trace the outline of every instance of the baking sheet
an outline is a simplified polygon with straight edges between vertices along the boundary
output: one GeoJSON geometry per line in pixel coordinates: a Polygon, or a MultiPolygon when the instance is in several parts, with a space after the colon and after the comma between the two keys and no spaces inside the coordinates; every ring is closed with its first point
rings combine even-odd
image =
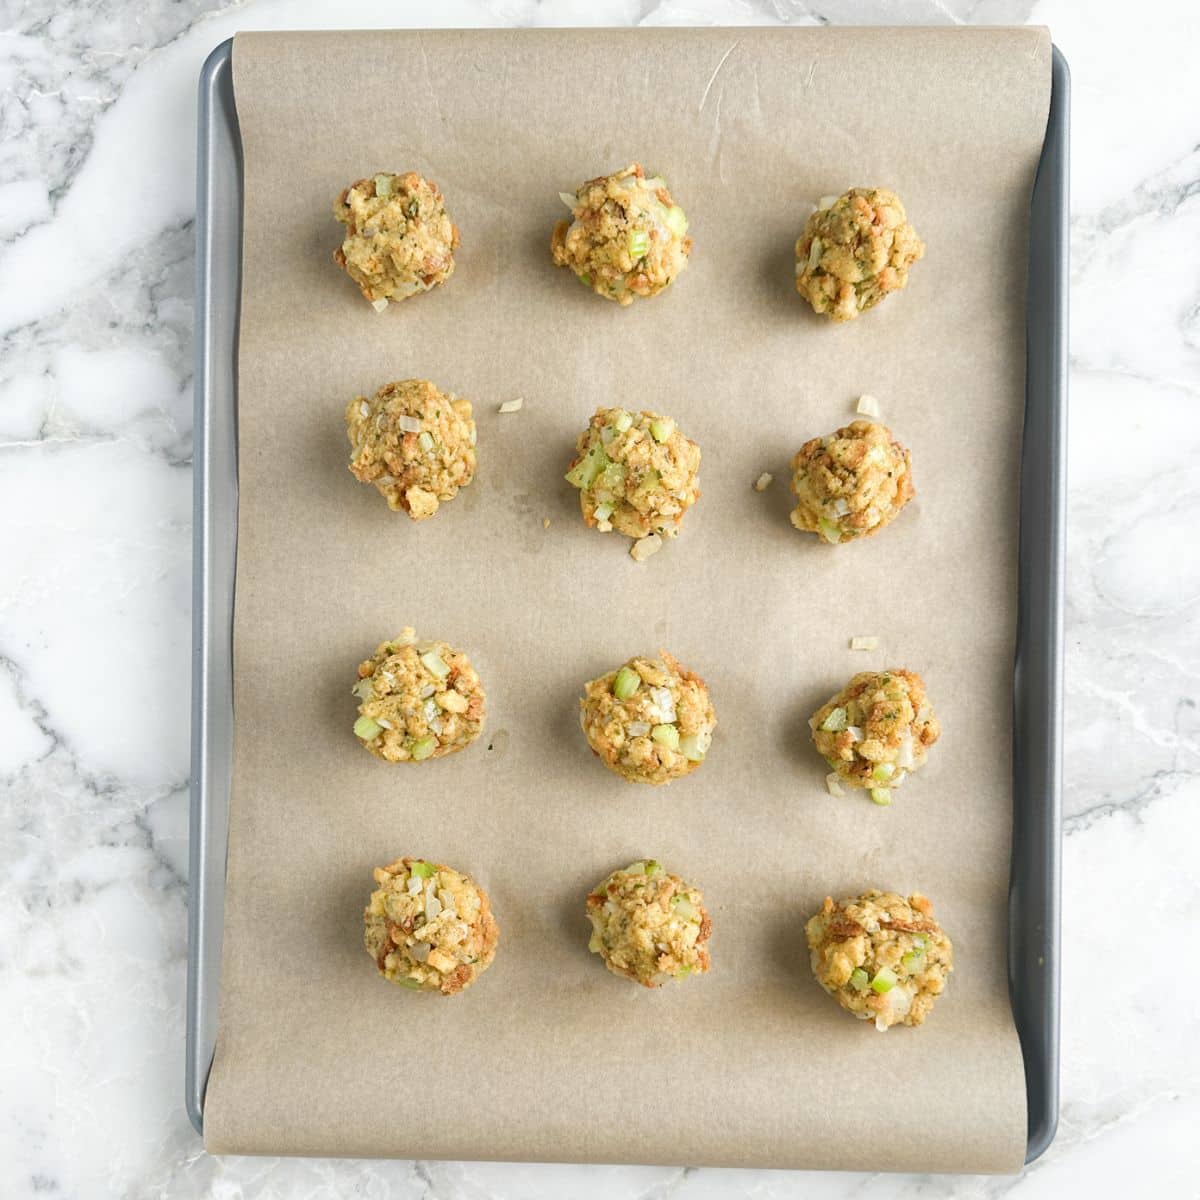
{"type": "Polygon", "coordinates": [[[238,39],[234,67],[246,161],[245,279],[240,368],[241,497],[236,642],[237,730],[219,1044],[206,1103],[206,1140],[216,1150],[992,1170],[1018,1166],[1025,1136],[1021,1066],[1004,991],[1015,491],[1023,375],[1022,296],[1028,193],[1044,127],[1049,43],[1044,31],[735,31],[642,33],[290,35],[238,39]],[[801,922],[822,897],[875,884],[929,891],[957,945],[958,974],[927,1027],[880,1036],[846,1019],[807,977],[801,922]],[[705,449],[704,496],[677,543],[642,567],[579,522],[561,474],[575,429],[614,394],[671,411],[705,449]],[[496,965],[464,998],[415,1008],[374,978],[357,933],[372,864],[410,850],[465,866],[491,891],[504,933],[496,965]],[[412,777],[369,760],[349,736],[348,680],[361,653],[405,622],[468,647],[490,689],[493,740],[412,777]],[[698,250],[673,293],[625,313],[588,295],[545,256],[557,191],[635,155],[666,176],[691,217],[698,250]],[[480,479],[426,526],[402,525],[345,472],[340,412],[347,395],[419,373],[471,397],[480,408],[480,479]],[[593,763],[573,720],[579,682],[630,653],[662,644],[709,678],[722,726],[704,770],[664,792],[629,788],[593,763]],[[377,317],[325,261],[338,233],[324,213],[341,184],[386,163],[428,171],[444,188],[466,243],[450,286],[377,317]],[[791,245],[811,198],[867,179],[897,186],[930,249],[907,292],[845,329],[809,320],[790,291],[791,245]],[[914,453],[919,500],[884,537],[829,553],[787,527],[783,466],[795,444],[846,420],[860,390],[871,390],[914,453]],[[946,731],[936,753],[888,811],[823,795],[821,762],[804,746],[806,713],[856,668],[906,663],[924,672],[946,731]],[[714,916],[714,973],[690,986],[644,994],[607,975],[587,952],[581,896],[613,864],[650,852],[703,887],[714,916]],[[410,87],[393,122],[346,81],[384,77],[400,63],[410,87]],[[652,1122],[595,1101],[632,1092],[654,1102],[652,1122]],[[879,655],[850,654],[845,639],[862,631],[885,636],[879,655]],[[495,417],[492,406],[516,393],[527,399],[519,417],[495,417]],[[764,466],[781,480],[764,496],[749,487],[764,466]],[[588,78],[587,125],[570,105],[588,78]],[[854,97],[864,60],[872,93],[854,97]],[[670,92],[650,66],[670,61],[670,92]],[[880,1103],[881,1078],[900,1102],[880,1103]]]}

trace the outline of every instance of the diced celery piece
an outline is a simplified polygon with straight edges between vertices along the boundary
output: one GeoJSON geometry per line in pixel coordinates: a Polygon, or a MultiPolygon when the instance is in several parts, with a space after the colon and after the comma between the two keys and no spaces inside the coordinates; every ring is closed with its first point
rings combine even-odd
{"type": "Polygon", "coordinates": [[[672,206],[667,211],[664,219],[667,226],[676,236],[683,237],[687,232],[689,224],[684,210],[678,206],[672,206]]]}
{"type": "Polygon", "coordinates": [[[586,273],[578,273],[577,278],[584,286],[591,287],[592,281],[590,274],[586,273]]]}
{"type": "Polygon", "coordinates": [[[423,761],[433,754],[437,746],[437,739],[433,736],[427,736],[416,740],[412,743],[410,751],[413,761],[423,761]]]}
{"type": "Polygon", "coordinates": [[[610,503],[602,503],[595,508],[593,515],[598,522],[605,522],[610,518],[614,510],[614,506],[610,503]]]}
{"type": "Polygon", "coordinates": [[[821,723],[820,730],[827,732],[840,732],[846,729],[848,724],[846,709],[840,706],[834,708],[821,723]]]}
{"type": "Polygon", "coordinates": [[[662,872],[661,864],[656,860],[645,860],[644,868],[647,876],[653,876],[662,872]]]}
{"type": "Polygon", "coordinates": [[[596,480],[595,486],[599,489],[614,493],[623,492],[627,473],[627,469],[624,464],[610,462],[604,469],[596,480]]]}
{"type": "Polygon", "coordinates": [[[886,994],[897,984],[898,978],[891,968],[883,967],[876,974],[870,985],[872,990],[878,994],[886,994]]]}
{"type": "Polygon", "coordinates": [[[675,973],[675,978],[680,979],[688,977],[693,971],[692,966],[684,964],[675,973]]]}
{"type": "Polygon", "coordinates": [[[711,735],[706,733],[687,734],[680,738],[679,749],[690,762],[703,762],[711,741],[711,735]]]}
{"type": "Polygon", "coordinates": [[[653,437],[659,443],[666,441],[674,431],[675,425],[674,421],[669,418],[662,418],[651,421],[650,425],[650,430],[653,437]]]}
{"type": "Polygon", "coordinates": [[[841,533],[839,527],[833,522],[823,517],[818,519],[819,530],[822,538],[831,544],[838,544],[841,538],[841,533]]]}
{"type": "Polygon", "coordinates": [[[361,716],[355,721],[353,729],[357,736],[365,740],[372,740],[382,731],[382,727],[369,717],[361,716]]]}
{"type": "Polygon", "coordinates": [[[411,873],[423,879],[430,879],[435,875],[436,869],[433,865],[427,862],[421,860],[410,863],[410,869],[411,873]]]}
{"type": "Polygon", "coordinates": [[[392,178],[385,174],[379,174],[374,177],[375,191],[376,196],[380,198],[389,198],[392,194],[392,178]]]}
{"type": "Polygon", "coordinates": [[[437,678],[446,678],[450,673],[450,669],[437,652],[429,651],[420,656],[420,660],[427,670],[437,678]]]}
{"type": "Polygon", "coordinates": [[[902,964],[909,973],[915,974],[924,970],[925,964],[925,956],[923,952],[912,951],[904,955],[902,959],[902,964]]]}
{"type": "Polygon", "coordinates": [[[626,432],[631,426],[633,422],[633,418],[631,414],[624,410],[618,410],[612,418],[613,427],[620,433],[626,432]]]}
{"type": "Polygon", "coordinates": [[[418,445],[422,452],[427,453],[434,447],[434,440],[431,434],[427,431],[422,431],[418,438],[418,445]]]}
{"type": "Polygon", "coordinates": [[[591,446],[582,459],[566,475],[566,480],[577,488],[586,488],[591,486],[608,464],[607,456],[600,445],[591,446]]]}
{"type": "Polygon", "coordinates": [[[869,975],[863,968],[857,968],[852,973],[849,980],[850,986],[857,991],[862,991],[867,988],[869,981],[869,975]]]}
{"type": "Polygon", "coordinates": [[[625,665],[619,670],[613,684],[613,692],[617,699],[624,701],[630,699],[637,691],[641,682],[641,678],[635,670],[625,665]]]}
{"type": "Polygon", "coordinates": [[[408,978],[403,978],[396,981],[399,985],[411,990],[420,990],[421,984],[416,979],[408,978]]]}
{"type": "Polygon", "coordinates": [[[678,750],[680,742],[680,738],[677,726],[673,724],[660,724],[653,727],[651,731],[651,738],[654,742],[671,750],[678,750]]]}
{"type": "Polygon", "coordinates": [[[626,869],[626,874],[645,874],[646,863],[640,860],[631,864],[626,869]]]}
{"type": "Polygon", "coordinates": [[[872,801],[876,804],[882,806],[888,806],[891,802],[891,793],[890,789],[879,787],[874,787],[869,790],[869,794],[872,801]]]}
{"type": "Polygon", "coordinates": [[[635,259],[639,258],[646,253],[649,247],[649,239],[646,231],[634,230],[628,234],[628,249],[631,256],[635,259]]]}
{"type": "Polygon", "coordinates": [[[872,777],[876,782],[883,783],[887,782],[895,773],[895,766],[889,763],[878,763],[874,768],[872,772],[872,777]]]}

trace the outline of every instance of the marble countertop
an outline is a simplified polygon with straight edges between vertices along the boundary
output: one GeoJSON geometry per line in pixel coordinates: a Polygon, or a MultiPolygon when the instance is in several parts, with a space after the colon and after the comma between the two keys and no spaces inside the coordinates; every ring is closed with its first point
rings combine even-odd
{"type": "Polygon", "coordinates": [[[76,1197],[395,1197],[431,1200],[772,1200],[776,1198],[1196,1195],[1187,1144],[1200,1117],[1198,1019],[1185,999],[1200,977],[1189,915],[1200,889],[1192,858],[1200,831],[1200,552],[1200,266],[1199,21],[1185,0],[1142,3],[998,0],[444,0],[412,21],[458,25],[1036,22],[1048,24],[1074,70],[1072,327],[1062,1114],[1057,1142],[1020,1178],[937,1177],[565,1166],[219,1159],[206,1156],[183,1111],[191,516],[191,412],[195,82],[206,53],[238,29],[403,24],[401,5],[363,0],[351,9],[315,0],[26,0],[0,6],[0,563],[0,1195],[76,1197]]]}

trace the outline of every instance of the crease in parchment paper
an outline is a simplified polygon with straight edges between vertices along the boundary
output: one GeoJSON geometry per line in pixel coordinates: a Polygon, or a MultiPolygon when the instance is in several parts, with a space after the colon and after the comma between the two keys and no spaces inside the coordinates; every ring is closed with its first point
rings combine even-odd
{"type": "Polygon", "coordinates": [[[205,1102],[205,1145],[214,1152],[972,1171],[1016,1171],[1023,1158],[1026,1119],[1021,1055],[1009,1008],[1005,965],[1017,484],[1023,395],[1025,226],[1049,97],[1048,41],[1036,30],[730,29],[239,34],[232,57],[245,175],[239,375],[239,527],[234,639],[235,727],[218,1045],[205,1102]],[[927,893],[955,946],[956,972],[925,1026],[879,1033],[846,1015],[812,980],[802,926],[826,895],[851,896],[870,886],[927,893]],[[592,410],[615,403],[669,413],[702,448],[701,495],[672,544],[639,566],[624,539],[585,528],[564,473],[592,410]],[[502,932],[494,964],[454,999],[416,995],[382,981],[361,943],[373,867],[410,853],[466,869],[489,893],[502,932]],[[548,235],[563,211],[556,192],[636,160],[661,172],[690,218],[691,263],[665,294],[627,309],[602,301],[550,261],[548,235]],[[422,524],[396,514],[346,470],[345,403],[394,379],[426,378],[473,401],[479,433],[476,480],[422,524]],[[489,729],[464,752],[416,767],[380,764],[353,737],[355,664],[406,625],[467,650],[488,691],[489,729]],[[597,763],[578,729],[577,700],[586,679],[663,646],[707,680],[720,724],[703,768],[666,789],[628,785],[597,763]],[[885,810],[854,794],[831,798],[805,722],[865,661],[848,640],[864,630],[883,637],[876,664],[920,670],[943,727],[942,739],[885,810]],[[928,248],[905,289],[846,327],[817,319],[794,292],[794,242],[814,201],[838,181],[895,187],[928,248]],[[381,169],[428,171],[463,237],[451,280],[378,315],[329,259],[340,235],[329,208],[346,183],[381,169]],[[846,424],[864,391],[880,397],[894,433],[912,452],[917,499],[880,536],[832,549],[790,527],[787,461],[803,441],[846,424]],[[589,951],[584,896],[611,868],[651,855],[701,889],[713,923],[711,972],[652,992],[612,976],[589,951]],[[495,405],[520,394],[520,417],[497,417],[495,405]],[[750,486],[765,468],[778,477],[765,494],[750,486]]]}

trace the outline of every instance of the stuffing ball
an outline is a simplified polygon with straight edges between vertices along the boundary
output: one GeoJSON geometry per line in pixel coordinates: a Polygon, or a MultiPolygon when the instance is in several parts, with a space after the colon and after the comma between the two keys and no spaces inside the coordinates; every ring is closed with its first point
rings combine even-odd
{"type": "Polygon", "coordinates": [[[383,173],[361,180],[344,189],[332,208],[336,219],[346,227],[346,236],[333,258],[358,285],[364,297],[380,312],[393,302],[427,291],[448,279],[454,270],[454,251],[459,245],[459,232],[445,211],[443,197],[435,184],[412,172],[402,175],[383,173]]]}
{"type": "Polygon", "coordinates": [[[853,188],[839,197],[823,197],[796,244],[796,290],[807,299],[816,313],[828,315],[835,322],[850,321],[882,300],[887,294],[905,287],[911,265],[924,255],[925,246],[909,222],[898,196],[888,189],[853,188]]]}
{"type": "Polygon", "coordinates": [[[499,933],[486,893],[467,875],[446,866],[407,856],[373,872],[377,885],[364,912],[364,942],[380,973],[387,979],[409,989],[454,995],[472,984],[494,959],[499,933]]]}
{"type": "Polygon", "coordinates": [[[793,458],[791,489],[798,502],[789,519],[798,530],[816,533],[827,543],[836,544],[876,533],[890,523],[914,495],[910,452],[893,439],[891,431],[880,423],[859,419],[828,436],[807,441],[793,458]]]}
{"type": "Polygon", "coordinates": [[[406,380],[383,385],[373,398],[357,397],[346,408],[347,433],[352,449],[349,471],[361,482],[372,483],[394,511],[404,511],[415,521],[434,516],[441,502],[453,499],[460,488],[471,484],[476,466],[476,430],[470,402],[441,391],[428,380],[406,380]]]}
{"type": "Polygon", "coordinates": [[[601,296],[627,306],[637,297],[652,297],[666,288],[686,266],[693,240],[687,236],[688,220],[682,208],[675,204],[662,177],[646,178],[641,166],[636,162],[615,174],[587,181],[573,194],[558,194],[572,211],[573,221],[558,221],[550,238],[553,264],[570,269],[584,286],[601,296]]]}
{"type": "Polygon", "coordinates": [[[809,722],[815,747],[833,769],[835,778],[854,787],[870,789],[871,798],[882,806],[891,802],[891,788],[899,786],[909,773],[924,763],[928,750],[938,739],[941,729],[928,701],[922,679],[917,673],[897,668],[880,673],[864,672],[854,675],[844,689],[819,708],[809,722]]]}
{"type": "Polygon", "coordinates": [[[397,639],[380,643],[373,656],[360,663],[353,691],[360,701],[353,732],[374,756],[393,763],[419,762],[452,754],[466,747],[479,736],[485,722],[485,695],[480,679],[465,654],[440,641],[417,641],[413,628],[405,628],[397,639]]]}
{"type": "Polygon", "coordinates": [[[702,892],[666,871],[655,860],[645,860],[613,872],[587,896],[587,913],[593,928],[588,949],[601,955],[609,970],[651,989],[670,979],[681,979],[710,970],[710,957],[706,944],[711,932],[711,922],[703,904],[702,892]]]}
{"type": "Polygon", "coordinates": [[[859,897],[836,903],[827,896],[820,911],[807,922],[806,931],[813,972],[819,984],[845,1009],[861,1020],[873,1020],[879,1032],[897,1024],[916,1026],[922,1024],[945,985],[953,966],[952,943],[933,917],[930,901],[917,893],[908,898],[871,889],[859,897]]]}
{"type": "Polygon", "coordinates": [[[618,669],[587,683],[581,705],[581,726],[593,751],[608,768],[632,783],[666,784],[693,771],[705,760],[717,719],[704,681],[684,668],[669,654],[660,650],[660,659],[634,658],[618,669]]]}
{"type": "Polygon", "coordinates": [[[576,455],[565,478],[580,491],[580,506],[585,522],[603,532],[615,530],[633,539],[655,534],[674,538],[685,513],[699,498],[698,473],[701,456],[699,446],[684,436],[671,418],[647,411],[635,414],[621,408],[600,408],[576,441],[576,455]]]}

